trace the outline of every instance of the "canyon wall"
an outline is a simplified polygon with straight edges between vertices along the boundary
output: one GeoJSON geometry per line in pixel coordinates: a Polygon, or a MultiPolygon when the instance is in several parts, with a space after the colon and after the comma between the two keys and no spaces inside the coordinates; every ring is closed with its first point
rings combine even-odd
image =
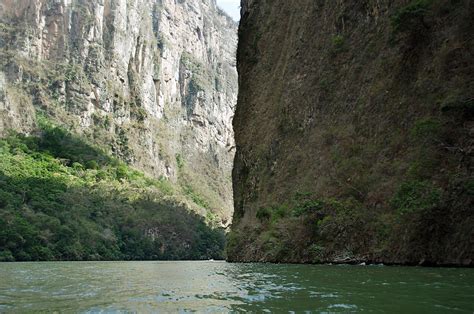
{"type": "Polygon", "coordinates": [[[178,187],[200,213],[218,219],[224,226],[230,222],[232,213],[232,193],[230,176],[234,151],[233,132],[231,122],[237,97],[237,75],[235,67],[235,57],[237,24],[217,7],[215,0],[13,0],[0,0],[0,134],[5,135],[12,130],[27,134],[37,132],[37,117],[46,118],[106,149],[114,155],[154,177],[169,181],[178,187]]]}
{"type": "Polygon", "coordinates": [[[232,261],[259,261],[311,263],[332,262],[350,263],[369,262],[433,265],[472,265],[474,257],[474,183],[472,174],[474,122],[474,2],[469,0],[350,0],[346,1],[306,0],[285,1],[243,0],[238,49],[239,95],[234,124],[237,148],[233,175],[235,210],[232,231],[228,243],[228,258],[232,261]]]}

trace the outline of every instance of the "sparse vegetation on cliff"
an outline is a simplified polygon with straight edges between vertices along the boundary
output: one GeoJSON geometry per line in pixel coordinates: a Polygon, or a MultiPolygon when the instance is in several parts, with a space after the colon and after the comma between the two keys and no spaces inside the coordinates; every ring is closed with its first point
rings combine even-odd
{"type": "Polygon", "coordinates": [[[233,175],[235,206],[233,225],[227,252],[231,261],[318,262],[378,262],[407,264],[472,265],[474,261],[473,229],[474,219],[472,191],[472,150],[474,71],[471,60],[474,43],[473,5],[468,1],[455,0],[365,1],[305,1],[299,3],[298,11],[291,2],[282,2],[277,8],[265,2],[252,2],[240,23],[238,60],[240,89],[234,124],[237,148],[233,175]]]}
{"type": "Polygon", "coordinates": [[[433,0],[413,0],[408,4],[398,9],[392,17],[392,24],[395,31],[398,32],[409,30],[414,30],[419,27],[425,25],[424,18],[433,2],[433,0]]]}

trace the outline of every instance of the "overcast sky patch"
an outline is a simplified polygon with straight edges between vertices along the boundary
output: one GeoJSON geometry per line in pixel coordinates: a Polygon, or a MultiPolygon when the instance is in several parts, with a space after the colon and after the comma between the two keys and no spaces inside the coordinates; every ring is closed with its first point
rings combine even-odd
{"type": "Polygon", "coordinates": [[[235,21],[239,21],[240,19],[240,0],[217,0],[217,5],[221,8],[232,17],[235,21]]]}

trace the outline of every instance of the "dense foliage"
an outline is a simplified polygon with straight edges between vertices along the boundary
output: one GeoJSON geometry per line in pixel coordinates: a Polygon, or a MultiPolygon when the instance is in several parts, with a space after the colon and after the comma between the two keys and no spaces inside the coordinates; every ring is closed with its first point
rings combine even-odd
{"type": "Polygon", "coordinates": [[[202,217],[189,211],[186,206],[173,200],[173,186],[165,180],[154,180],[133,169],[58,127],[42,121],[39,136],[25,136],[15,133],[0,141],[0,261],[59,260],[104,260],[195,259],[222,258],[224,236],[222,231],[208,226],[202,217]]]}

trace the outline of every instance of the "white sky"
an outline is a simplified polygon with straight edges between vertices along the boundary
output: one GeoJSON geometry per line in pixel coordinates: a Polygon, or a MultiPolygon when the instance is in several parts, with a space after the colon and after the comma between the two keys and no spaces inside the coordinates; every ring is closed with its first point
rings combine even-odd
{"type": "Polygon", "coordinates": [[[239,21],[240,19],[240,0],[217,0],[217,2],[218,6],[228,13],[235,21],[239,21]]]}

